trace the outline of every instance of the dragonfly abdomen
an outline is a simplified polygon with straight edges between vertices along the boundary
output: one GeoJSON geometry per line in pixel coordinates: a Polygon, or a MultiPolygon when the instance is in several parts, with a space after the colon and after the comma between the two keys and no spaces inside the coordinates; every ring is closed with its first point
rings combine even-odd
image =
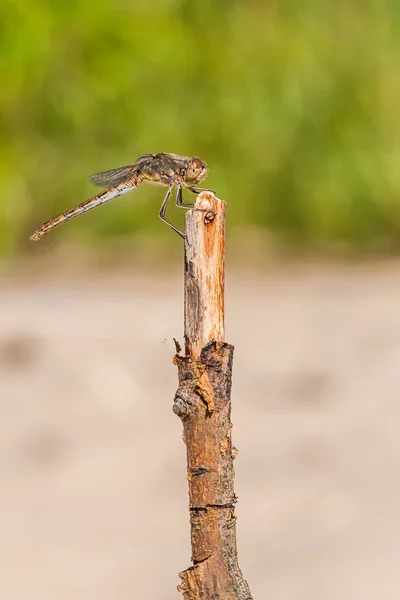
{"type": "Polygon", "coordinates": [[[107,189],[93,197],[66,211],[54,217],[37,228],[30,238],[33,241],[38,241],[46,235],[51,230],[70,220],[111,200],[123,194],[128,192],[137,187],[137,183],[132,180],[107,189]]]}

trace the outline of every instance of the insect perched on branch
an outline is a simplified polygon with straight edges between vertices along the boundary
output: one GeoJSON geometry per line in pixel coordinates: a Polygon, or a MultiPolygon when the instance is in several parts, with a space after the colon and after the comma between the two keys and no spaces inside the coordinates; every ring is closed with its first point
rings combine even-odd
{"type": "Polygon", "coordinates": [[[163,185],[169,188],[159,211],[159,217],[181,236],[185,237],[183,233],[167,220],[165,216],[172,189],[177,187],[176,206],[187,209],[194,207],[193,203],[183,203],[182,188],[185,188],[196,194],[203,190],[196,187],[207,175],[207,164],[196,157],[188,157],[166,153],[142,155],[135,164],[114,169],[93,175],[89,179],[95,185],[108,188],[95,196],[45,222],[37,228],[30,238],[33,242],[43,238],[49,231],[70,220],[92,209],[134,189],[146,181],[163,185]]]}

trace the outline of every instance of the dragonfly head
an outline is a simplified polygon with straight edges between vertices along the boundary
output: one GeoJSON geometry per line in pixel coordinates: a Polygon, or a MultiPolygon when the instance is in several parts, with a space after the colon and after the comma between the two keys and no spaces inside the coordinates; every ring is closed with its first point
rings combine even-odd
{"type": "Polygon", "coordinates": [[[208,171],[206,163],[201,161],[198,157],[192,157],[186,165],[185,170],[184,178],[185,182],[192,185],[200,183],[207,175],[207,171],[208,171]]]}

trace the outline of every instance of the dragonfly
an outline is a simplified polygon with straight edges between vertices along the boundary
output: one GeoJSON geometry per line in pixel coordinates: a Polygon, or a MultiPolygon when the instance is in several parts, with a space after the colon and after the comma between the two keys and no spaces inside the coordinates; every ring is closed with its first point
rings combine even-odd
{"type": "Polygon", "coordinates": [[[79,216],[136,188],[143,183],[148,182],[159,184],[169,187],[159,212],[159,217],[177,233],[184,238],[184,233],[174,226],[171,222],[166,219],[166,212],[173,188],[177,188],[176,197],[176,206],[187,209],[193,208],[194,203],[183,202],[182,190],[184,188],[196,194],[205,189],[196,187],[207,176],[208,168],[206,163],[194,156],[190,157],[169,153],[160,153],[156,154],[147,154],[140,157],[134,164],[110,170],[93,175],[89,179],[94,185],[107,188],[95,196],[45,222],[37,228],[29,239],[33,241],[39,241],[50,231],[74,218],[79,216]]]}

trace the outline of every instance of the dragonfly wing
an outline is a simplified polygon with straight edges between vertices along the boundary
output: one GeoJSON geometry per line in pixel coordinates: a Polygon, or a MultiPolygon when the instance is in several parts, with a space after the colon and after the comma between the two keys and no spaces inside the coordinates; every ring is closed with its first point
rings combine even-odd
{"type": "Polygon", "coordinates": [[[89,177],[90,182],[97,186],[108,187],[117,185],[135,177],[137,170],[137,164],[133,165],[122,167],[95,174],[89,177]]]}

